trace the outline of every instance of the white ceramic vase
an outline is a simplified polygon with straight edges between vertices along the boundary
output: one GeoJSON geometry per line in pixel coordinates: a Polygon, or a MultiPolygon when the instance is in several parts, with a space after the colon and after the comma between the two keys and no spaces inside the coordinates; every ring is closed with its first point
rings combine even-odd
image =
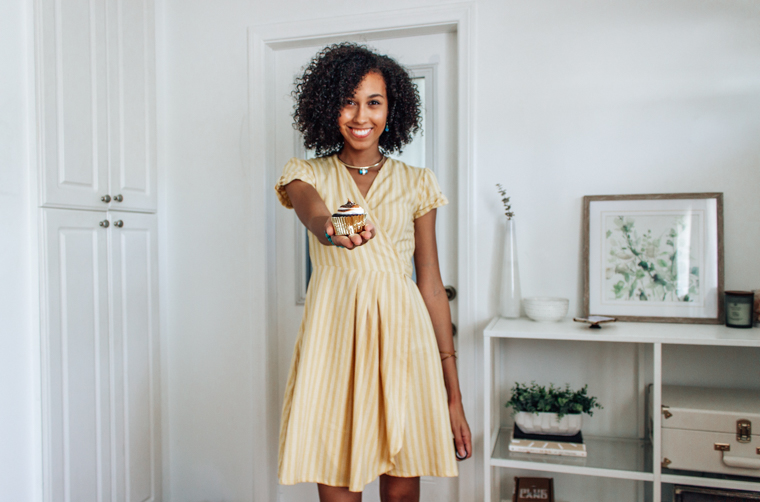
{"type": "Polygon", "coordinates": [[[516,244],[514,219],[507,219],[504,247],[500,299],[500,315],[509,318],[516,318],[520,317],[521,296],[516,244]]]}
{"type": "Polygon", "coordinates": [[[557,413],[543,413],[517,412],[514,417],[515,422],[523,432],[530,434],[541,434],[565,436],[572,436],[576,434],[581,430],[582,422],[582,414],[566,414],[560,420],[557,413]]]}

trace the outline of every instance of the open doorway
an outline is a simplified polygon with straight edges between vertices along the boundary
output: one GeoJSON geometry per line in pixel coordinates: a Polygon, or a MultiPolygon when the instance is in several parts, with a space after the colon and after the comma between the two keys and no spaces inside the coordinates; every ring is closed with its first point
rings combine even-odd
{"type": "MultiPolygon", "coordinates": [[[[259,192],[264,197],[258,214],[267,217],[267,256],[265,289],[267,326],[266,333],[260,333],[264,369],[261,376],[266,388],[266,416],[263,424],[267,455],[264,471],[258,470],[255,476],[269,484],[269,501],[317,500],[315,486],[280,487],[276,485],[277,441],[282,392],[303,308],[298,302],[305,290],[308,270],[304,262],[304,246],[299,241],[299,232],[304,232],[294,213],[280,209],[271,190],[284,164],[291,156],[304,156],[297,133],[291,127],[292,100],[289,95],[294,77],[316,52],[327,44],[347,40],[362,42],[397,59],[422,77],[432,117],[425,134],[421,152],[414,153],[434,170],[452,204],[439,214],[439,241],[444,282],[457,286],[461,297],[451,309],[459,325],[458,345],[461,383],[470,424],[476,437],[480,421],[474,382],[479,380],[474,363],[475,343],[469,321],[469,275],[466,270],[470,255],[464,235],[457,230],[470,214],[469,179],[472,163],[471,141],[470,57],[460,65],[461,54],[469,56],[469,8],[459,6],[375,15],[371,19],[336,18],[320,22],[262,26],[251,29],[251,140],[253,172],[266,172],[265,185],[259,192]]],[[[478,483],[472,479],[476,470],[473,462],[460,465],[460,477],[469,481],[423,479],[423,500],[476,500],[478,483]]],[[[369,485],[364,500],[375,500],[376,491],[369,485]]]]}

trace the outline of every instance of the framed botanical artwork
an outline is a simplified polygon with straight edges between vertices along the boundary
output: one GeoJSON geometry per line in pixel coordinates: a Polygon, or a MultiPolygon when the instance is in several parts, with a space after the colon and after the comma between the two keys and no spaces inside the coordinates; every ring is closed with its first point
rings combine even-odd
{"type": "Polygon", "coordinates": [[[723,322],[723,193],[680,193],[668,194],[584,196],[584,315],[610,316],[627,321],[719,324],[723,322]]]}

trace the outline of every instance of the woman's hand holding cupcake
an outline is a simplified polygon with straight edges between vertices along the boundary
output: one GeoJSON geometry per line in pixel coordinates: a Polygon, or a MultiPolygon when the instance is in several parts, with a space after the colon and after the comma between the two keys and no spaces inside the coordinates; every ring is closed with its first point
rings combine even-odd
{"type": "Polygon", "coordinates": [[[341,205],[335,213],[329,218],[325,224],[325,233],[328,241],[335,245],[350,249],[363,245],[374,237],[375,233],[374,226],[367,220],[365,210],[360,206],[349,199],[345,204],[341,205]]]}
{"type": "MultiPolygon", "coordinates": [[[[331,218],[327,218],[325,225],[325,233],[330,236],[334,245],[343,247],[350,250],[365,244],[375,237],[376,233],[374,225],[368,220],[365,221],[364,228],[361,232],[348,235],[337,235],[331,218]]],[[[326,241],[327,246],[331,244],[326,241]]]]}

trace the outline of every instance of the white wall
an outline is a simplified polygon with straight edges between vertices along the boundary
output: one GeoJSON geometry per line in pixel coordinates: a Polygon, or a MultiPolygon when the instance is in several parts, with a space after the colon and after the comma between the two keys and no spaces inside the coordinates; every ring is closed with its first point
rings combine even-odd
{"type": "MultiPolygon", "coordinates": [[[[502,215],[494,183],[506,185],[516,214],[523,295],[549,294],[571,298],[571,313],[578,313],[582,282],[580,272],[581,199],[583,195],[696,191],[725,192],[726,287],[736,288],[760,287],[760,264],[756,261],[760,230],[754,222],[760,212],[760,63],[760,3],[739,0],[699,1],[479,0],[477,4],[476,173],[476,237],[480,254],[477,266],[477,318],[481,328],[496,311],[502,215]]],[[[256,293],[262,279],[251,275],[254,265],[265,258],[255,252],[258,240],[267,238],[261,204],[247,197],[265,175],[248,171],[246,117],[248,106],[246,29],[252,25],[376,11],[382,6],[365,0],[304,2],[296,0],[274,2],[160,0],[158,17],[160,154],[165,186],[164,305],[168,441],[166,485],[171,501],[248,500],[266,490],[251,475],[268,459],[252,448],[268,431],[253,427],[268,410],[260,375],[260,347],[253,346],[252,326],[264,312],[256,293]]],[[[388,0],[382,10],[439,4],[433,0],[388,0]]]]}
{"type": "MultiPolygon", "coordinates": [[[[494,2],[481,8],[478,149],[479,158],[477,194],[495,194],[494,182],[506,185],[516,216],[523,296],[552,295],[572,298],[571,313],[580,312],[581,279],[579,255],[581,232],[582,195],[721,191],[725,193],[725,273],[727,290],[760,287],[760,266],[753,251],[760,247],[760,230],[750,219],[760,211],[760,143],[757,139],[760,128],[760,5],[746,1],[727,1],[605,2],[578,1],[530,2],[530,7],[498,9],[494,2]]],[[[481,277],[488,277],[496,259],[501,218],[498,197],[482,197],[478,215],[485,218],[482,247],[494,259],[480,261],[481,277]]],[[[489,279],[481,313],[486,317],[495,308],[497,283],[489,279]]]]}
{"type": "Polygon", "coordinates": [[[35,501],[40,493],[39,439],[38,402],[38,334],[35,330],[36,301],[32,296],[36,253],[30,249],[32,228],[30,220],[31,205],[28,122],[30,106],[33,92],[29,78],[30,37],[29,2],[22,0],[0,2],[0,127],[0,474],[0,501],[35,501]]]}

